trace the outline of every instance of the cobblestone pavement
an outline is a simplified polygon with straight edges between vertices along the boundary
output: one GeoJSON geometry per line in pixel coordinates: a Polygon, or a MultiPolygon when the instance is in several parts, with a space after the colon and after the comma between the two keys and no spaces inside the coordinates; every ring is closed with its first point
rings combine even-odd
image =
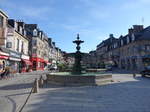
{"type": "Polygon", "coordinates": [[[37,94],[33,94],[28,103],[24,108],[24,112],[150,112],[150,78],[143,78],[139,75],[134,78],[133,78],[132,74],[124,74],[120,71],[117,75],[114,71],[113,74],[113,78],[114,82],[113,83],[109,85],[99,86],[95,86],[75,87],[59,87],[49,86],[39,90],[41,91],[37,94]]]}
{"type": "Polygon", "coordinates": [[[12,77],[6,80],[7,79],[0,80],[0,112],[18,112],[21,107],[24,103],[32,87],[33,83],[35,79],[35,78],[39,78],[41,74],[44,74],[48,72],[49,71],[35,71],[37,72],[24,73],[20,74],[16,74],[12,77]]]}
{"type": "MultiPolygon", "coordinates": [[[[150,112],[150,99],[149,101],[150,95],[150,78],[143,78],[139,75],[137,75],[134,79],[131,73],[123,71],[113,71],[108,74],[112,74],[114,82],[113,81],[111,85],[96,86],[74,87],[64,87],[52,86],[50,85],[40,89],[40,92],[36,94],[32,94],[27,104],[23,110],[23,112],[150,112]]],[[[18,112],[20,108],[24,103],[31,89],[34,79],[40,77],[40,74],[45,74],[41,72],[32,72],[32,73],[17,75],[16,74],[14,78],[11,78],[7,80],[0,80],[0,112],[18,112]]]]}

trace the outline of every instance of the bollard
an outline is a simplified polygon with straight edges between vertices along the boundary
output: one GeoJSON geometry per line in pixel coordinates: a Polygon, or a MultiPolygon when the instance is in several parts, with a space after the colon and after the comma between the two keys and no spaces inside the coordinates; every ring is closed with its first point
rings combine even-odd
{"type": "Polygon", "coordinates": [[[44,84],[43,77],[41,75],[39,82],[39,87],[41,87],[42,88],[44,84]]]}
{"type": "Polygon", "coordinates": [[[38,79],[36,77],[34,84],[33,94],[34,93],[38,93],[39,91],[38,79]]]}

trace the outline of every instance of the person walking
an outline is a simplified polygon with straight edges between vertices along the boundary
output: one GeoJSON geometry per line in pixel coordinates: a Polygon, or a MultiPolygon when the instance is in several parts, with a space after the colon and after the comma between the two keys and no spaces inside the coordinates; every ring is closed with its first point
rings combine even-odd
{"type": "Polygon", "coordinates": [[[6,79],[9,77],[10,71],[9,67],[7,65],[2,72],[1,75],[2,80],[3,78],[6,79]]]}

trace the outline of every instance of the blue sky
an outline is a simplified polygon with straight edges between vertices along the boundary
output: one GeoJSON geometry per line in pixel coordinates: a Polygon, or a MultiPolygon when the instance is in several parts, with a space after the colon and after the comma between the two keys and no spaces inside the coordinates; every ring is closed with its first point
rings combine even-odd
{"type": "Polygon", "coordinates": [[[76,38],[76,34],[79,33],[81,39],[86,42],[82,45],[81,51],[86,52],[96,49],[96,45],[100,43],[100,42],[108,37],[110,33],[113,33],[115,37],[120,37],[118,36],[127,34],[127,30],[133,25],[138,24],[144,24],[144,28],[150,25],[150,17],[149,13],[150,9],[150,0],[0,0],[0,8],[7,13],[9,17],[18,20],[22,20],[27,23],[37,23],[42,30],[50,37],[55,41],[57,46],[63,50],[70,52],[75,52],[75,45],[71,42],[76,38]],[[142,23],[142,18],[144,20],[142,23]]]}

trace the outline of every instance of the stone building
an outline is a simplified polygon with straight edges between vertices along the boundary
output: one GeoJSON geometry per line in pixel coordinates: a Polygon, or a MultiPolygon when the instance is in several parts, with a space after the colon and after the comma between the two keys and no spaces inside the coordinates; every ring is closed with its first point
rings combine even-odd
{"type": "Polygon", "coordinates": [[[150,33],[150,26],[144,29],[142,25],[133,25],[133,28],[129,29],[127,35],[119,39],[118,44],[119,55],[120,53],[119,57],[118,64],[120,68],[123,68],[133,70],[141,70],[145,68],[143,67],[150,65],[150,33]]]}
{"type": "Polygon", "coordinates": [[[16,68],[16,71],[19,72],[25,72],[29,70],[32,64],[31,63],[29,58],[28,49],[29,41],[27,37],[26,36],[26,31],[24,27],[25,23],[21,21],[16,21],[12,19],[10,19],[8,20],[7,35],[6,44],[6,48],[9,49],[10,54],[9,61],[10,66],[12,66],[12,69],[16,68]],[[14,67],[14,65],[16,66],[18,67],[14,67]]]}
{"type": "Polygon", "coordinates": [[[52,41],[52,38],[48,38],[49,48],[50,48],[49,51],[49,62],[51,63],[51,67],[57,67],[57,64],[62,63],[64,63],[64,56],[63,52],[60,48],[56,47],[55,42],[52,41]]]}
{"type": "Polygon", "coordinates": [[[102,42],[97,46],[96,53],[99,58],[98,60],[101,62],[103,62],[106,64],[110,63],[115,66],[123,69],[141,71],[146,66],[150,65],[150,26],[144,29],[142,25],[133,25],[133,28],[132,28],[128,30],[128,34],[124,36],[121,35],[118,39],[116,38],[111,38],[111,37],[102,42]]]}
{"type": "Polygon", "coordinates": [[[0,72],[5,68],[6,64],[8,64],[9,55],[9,51],[6,49],[6,45],[7,31],[7,25],[8,17],[1,9],[0,12],[0,72]]]}
{"type": "Polygon", "coordinates": [[[49,53],[48,38],[43,31],[42,31],[38,28],[37,24],[25,24],[25,28],[27,32],[27,37],[29,38],[30,44],[29,43],[30,47],[29,45],[30,49],[30,59],[32,62],[32,66],[33,64],[32,69],[35,70],[44,70],[44,69],[47,65],[48,61],[48,57],[49,53]]]}

